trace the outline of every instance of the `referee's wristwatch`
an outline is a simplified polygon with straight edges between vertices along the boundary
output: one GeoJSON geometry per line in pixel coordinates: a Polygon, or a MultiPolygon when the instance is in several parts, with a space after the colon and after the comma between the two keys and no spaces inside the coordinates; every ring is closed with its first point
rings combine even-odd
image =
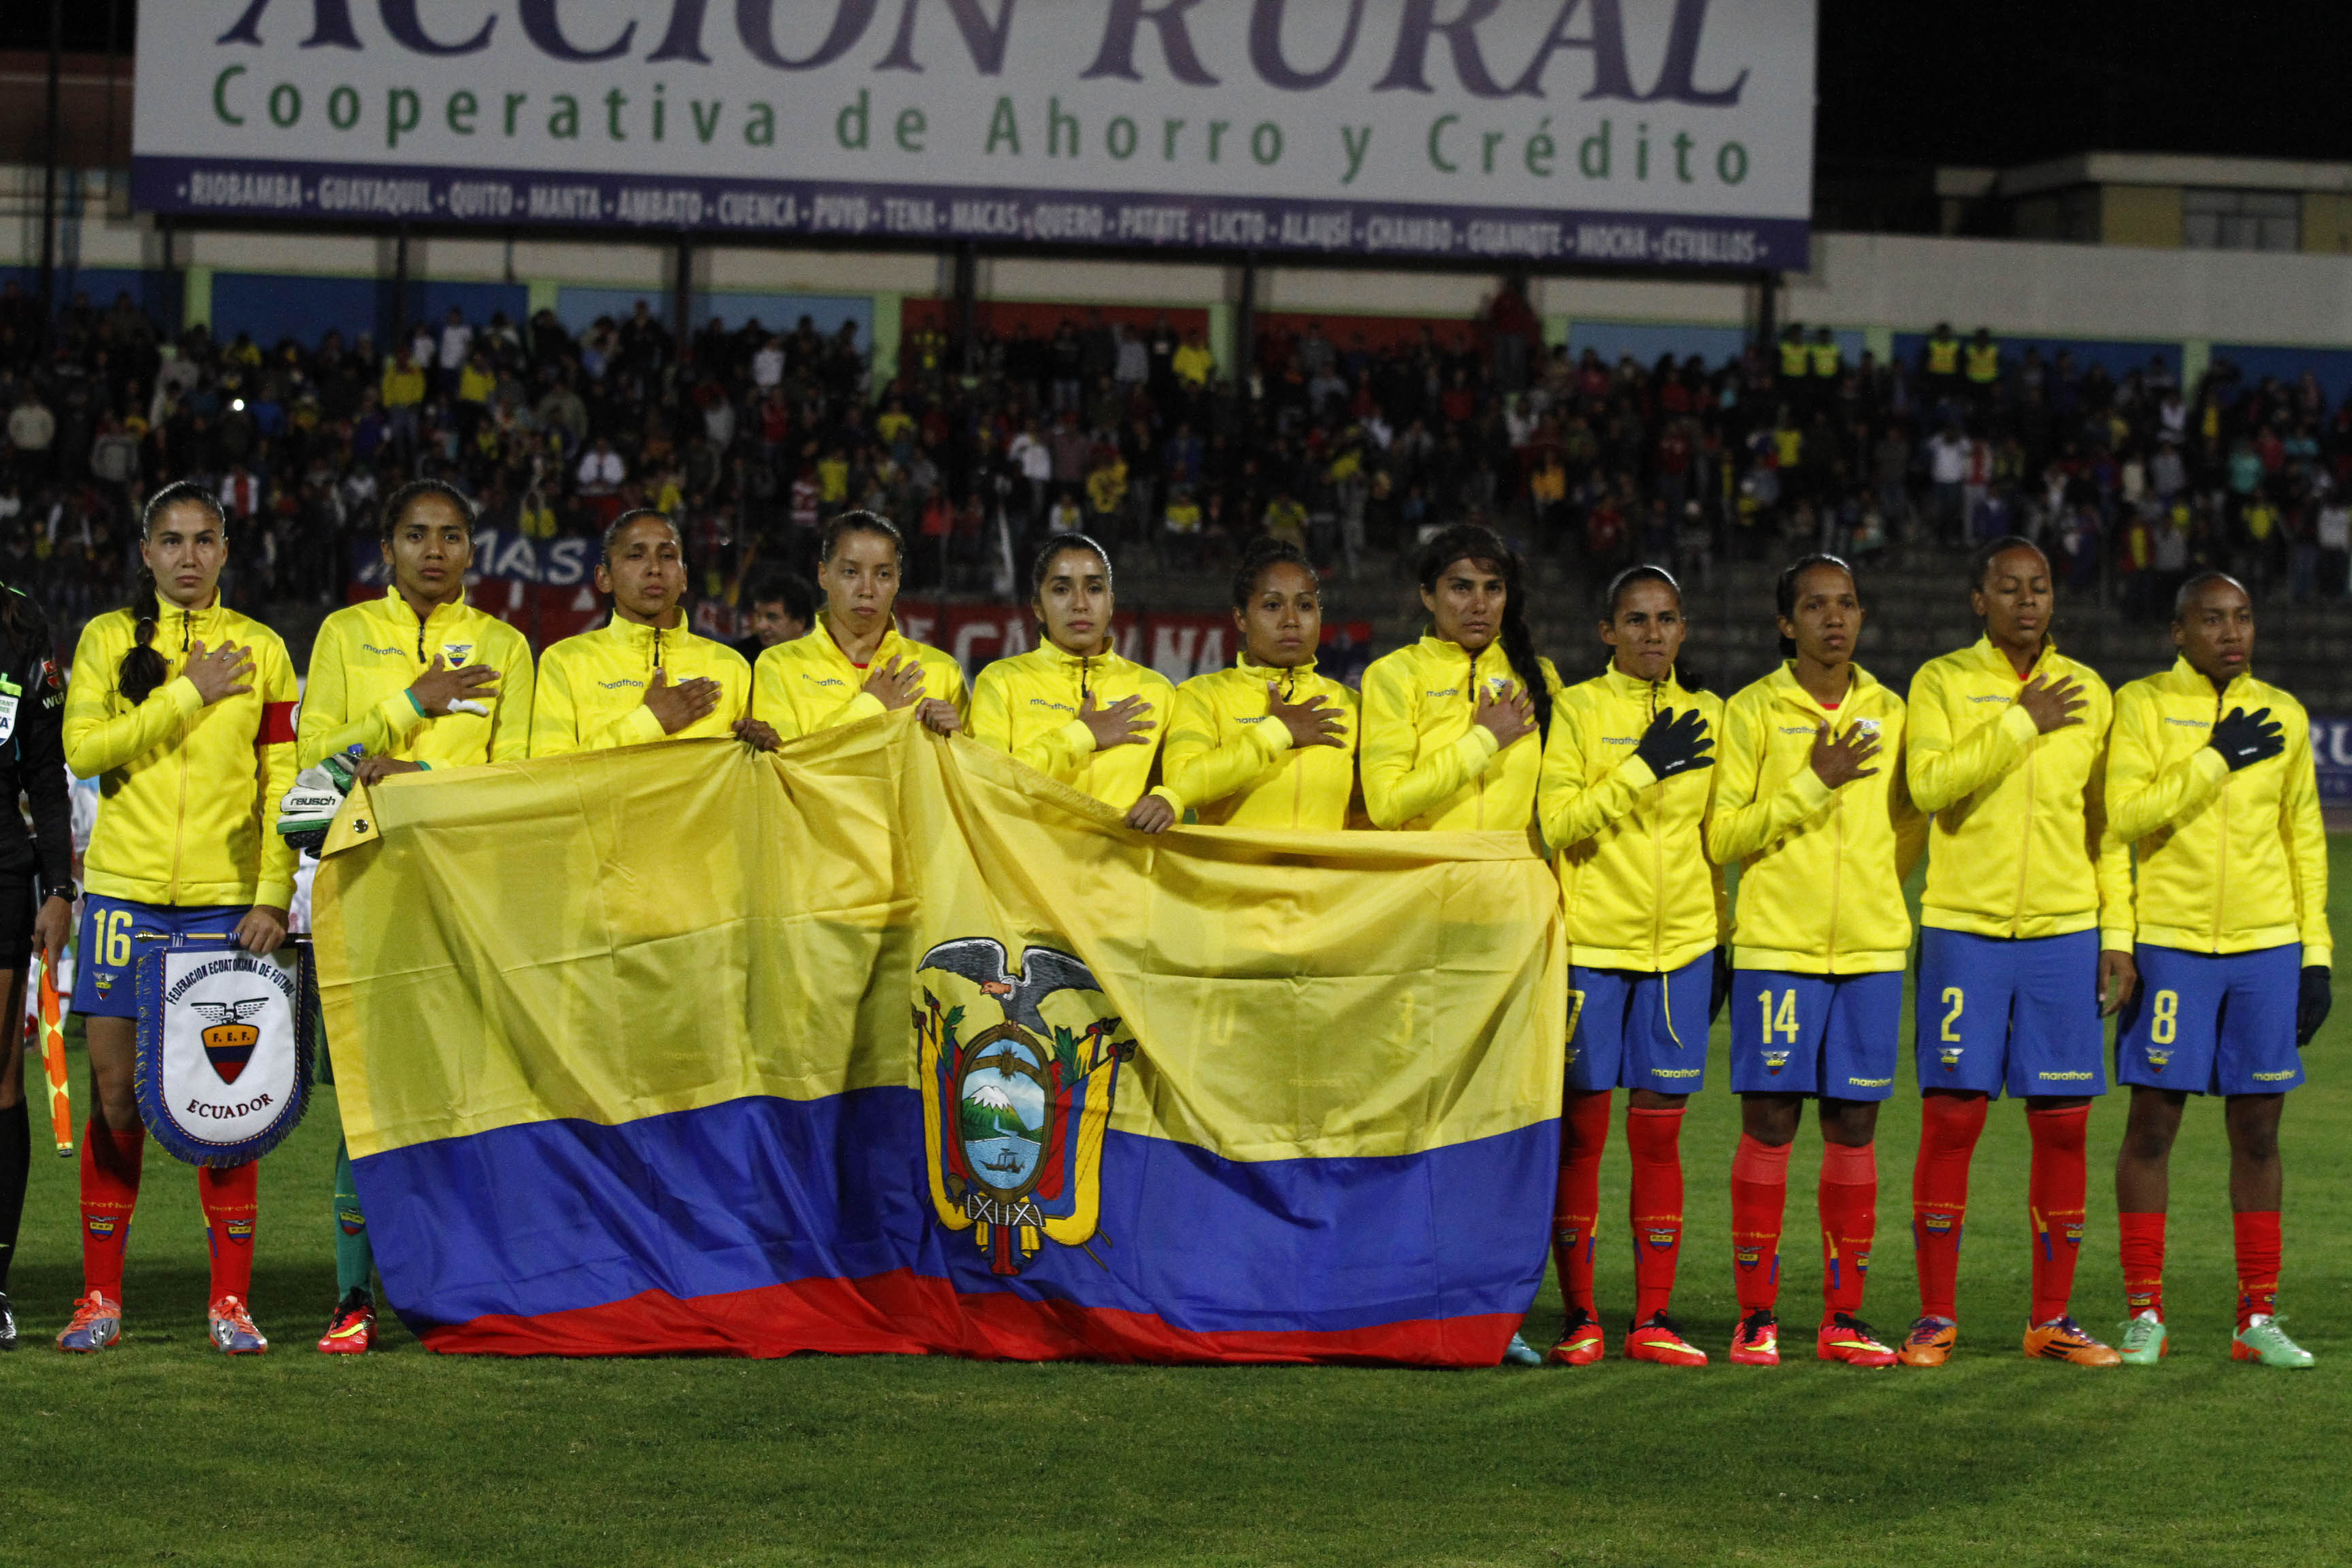
{"type": "Polygon", "coordinates": [[[40,890],[43,901],[51,899],[61,899],[71,904],[79,897],[79,889],[69,880],[58,884],[43,886],[40,890]]]}

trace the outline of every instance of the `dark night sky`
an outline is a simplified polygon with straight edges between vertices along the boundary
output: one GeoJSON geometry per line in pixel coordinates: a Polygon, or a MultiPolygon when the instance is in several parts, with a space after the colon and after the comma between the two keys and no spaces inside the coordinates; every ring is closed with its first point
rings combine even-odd
{"type": "MultiPolygon", "coordinates": [[[[1825,161],[2012,164],[2091,149],[2352,159],[2352,5],[2299,0],[2210,0],[2206,5],[2074,0],[1821,0],[1819,153],[1825,161]]],[[[66,0],[66,46],[76,50],[104,48],[110,5],[123,49],[130,48],[134,0],[66,0]]],[[[0,0],[0,48],[44,47],[49,6],[42,0],[0,0]]]]}
{"type": "Polygon", "coordinates": [[[1823,161],[1882,160],[2007,166],[2086,150],[2173,152],[2328,159],[2352,159],[2352,5],[2236,0],[2197,5],[2084,0],[1822,0],[1818,151],[1823,161]]]}

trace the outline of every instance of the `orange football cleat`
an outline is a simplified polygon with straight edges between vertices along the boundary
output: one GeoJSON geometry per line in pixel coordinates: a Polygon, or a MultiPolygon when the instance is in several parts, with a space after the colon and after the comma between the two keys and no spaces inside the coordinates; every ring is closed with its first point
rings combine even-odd
{"type": "Polygon", "coordinates": [[[317,1349],[323,1353],[359,1354],[372,1349],[375,1321],[372,1299],[365,1290],[355,1289],[346,1294],[336,1309],[328,1329],[318,1342],[317,1349]]]}
{"type": "Polygon", "coordinates": [[[1945,1364],[1956,1346],[1958,1327],[1952,1320],[1933,1316],[1923,1316],[1912,1321],[1896,1358],[1902,1365],[1916,1367],[1936,1367],[1945,1364]]]}
{"type": "Polygon", "coordinates": [[[2023,1338],[2023,1352],[2028,1359],[2051,1359],[2087,1367],[2109,1367],[2123,1364],[2119,1352],[2090,1336],[2070,1317],[2063,1317],[2046,1323],[2028,1328],[2023,1338]]]}

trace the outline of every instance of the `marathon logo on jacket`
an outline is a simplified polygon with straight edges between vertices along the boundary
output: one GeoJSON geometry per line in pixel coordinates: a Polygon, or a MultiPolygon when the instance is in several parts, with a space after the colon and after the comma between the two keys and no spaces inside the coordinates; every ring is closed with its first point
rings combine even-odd
{"type": "Polygon", "coordinates": [[[306,946],[262,957],[214,941],[160,946],[139,956],[135,971],[139,999],[136,1086],[142,1114],[159,1142],[174,1156],[192,1163],[226,1166],[257,1158],[293,1129],[306,1107],[310,1066],[307,1024],[315,1011],[315,984],[309,978],[306,946]]]}

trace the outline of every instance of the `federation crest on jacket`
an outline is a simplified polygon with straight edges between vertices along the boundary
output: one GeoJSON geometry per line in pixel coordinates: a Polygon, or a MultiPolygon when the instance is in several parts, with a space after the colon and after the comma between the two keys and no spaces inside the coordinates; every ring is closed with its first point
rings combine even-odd
{"type": "Polygon", "coordinates": [[[914,1022],[920,1066],[929,1187],[936,1212],[950,1230],[971,1230],[996,1275],[1014,1276],[1049,1243],[1085,1248],[1098,1228],[1100,1157],[1121,1065],[1134,1056],[1135,1041],[1119,1017],[1108,1016],[1098,983],[1083,961],[1055,949],[1028,945],[1015,972],[1001,942],[970,936],[934,945],[919,963],[914,1022]]]}

